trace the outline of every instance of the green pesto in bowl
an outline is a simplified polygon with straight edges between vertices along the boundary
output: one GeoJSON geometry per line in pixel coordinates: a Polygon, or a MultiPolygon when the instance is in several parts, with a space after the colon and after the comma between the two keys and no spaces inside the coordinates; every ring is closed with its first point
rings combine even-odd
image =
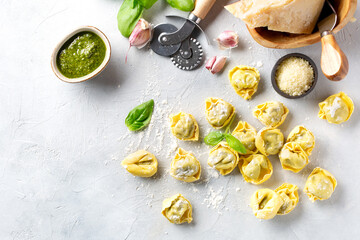
{"type": "Polygon", "coordinates": [[[105,59],[106,49],[105,43],[103,41],[98,35],[92,32],[87,31],[83,31],[76,34],[67,41],[65,43],[60,49],[57,55],[56,62],[57,66],[59,70],[65,77],[70,78],[77,78],[85,76],[91,73],[99,67],[105,59]]]}

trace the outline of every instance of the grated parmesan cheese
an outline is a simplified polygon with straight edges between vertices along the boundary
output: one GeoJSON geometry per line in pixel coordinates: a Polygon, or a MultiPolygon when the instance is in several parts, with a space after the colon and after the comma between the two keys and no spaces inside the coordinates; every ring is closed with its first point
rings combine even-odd
{"type": "Polygon", "coordinates": [[[276,71],[275,79],[278,86],[280,90],[287,94],[291,96],[299,96],[303,94],[308,90],[309,90],[313,83],[314,79],[314,71],[312,67],[308,61],[302,58],[298,57],[290,57],[282,62],[279,66],[276,71]]]}

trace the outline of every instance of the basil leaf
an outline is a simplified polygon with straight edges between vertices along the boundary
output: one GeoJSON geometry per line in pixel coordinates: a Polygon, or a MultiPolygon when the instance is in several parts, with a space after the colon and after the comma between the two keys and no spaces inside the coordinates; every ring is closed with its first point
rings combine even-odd
{"type": "Polygon", "coordinates": [[[230,132],[230,128],[235,118],[235,113],[232,117],[232,118],[229,123],[227,127],[226,126],[225,134],[229,133],[230,132]]]}
{"type": "Polygon", "coordinates": [[[193,10],[194,8],[194,1],[192,0],[166,0],[171,7],[184,11],[188,12],[193,10]]]}
{"type": "Polygon", "coordinates": [[[119,10],[117,17],[118,24],[118,28],[121,33],[124,37],[129,37],[134,29],[142,14],[144,9],[144,7],[139,4],[137,0],[124,0],[119,10]]]}
{"type": "Polygon", "coordinates": [[[136,131],[141,129],[147,126],[150,122],[152,116],[154,105],[154,99],[149,101],[141,104],[131,110],[125,120],[126,125],[130,131],[136,131]]]}
{"type": "Polygon", "coordinates": [[[157,2],[157,0],[138,0],[140,5],[144,7],[146,9],[148,9],[152,7],[155,2],[157,2]]]}
{"type": "Polygon", "coordinates": [[[210,132],[204,139],[205,144],[213,146],[216,145],[223,140],[225,136],[224,135],[223,133],[216,131],[217,132],[213,131],[215,132],[210,132]]]}
{"type": "Polygon", "coordinates": [[[228,144],[231,148],[238,152],[243,153],[241,154],[246,154],[247,151],[243,144],[235,137],[230,134],[225,134],[225,137],[228,144]]]}

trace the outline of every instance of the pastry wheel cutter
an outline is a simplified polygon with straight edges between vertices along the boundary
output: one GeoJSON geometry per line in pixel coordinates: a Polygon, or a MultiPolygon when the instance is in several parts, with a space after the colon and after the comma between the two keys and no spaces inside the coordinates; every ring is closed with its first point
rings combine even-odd
{"type": "Polygon", "coordinates": [[[202,63],[203,57],[203,52],[202,47],[198,40],[192,37],[192,34],[195,28],[197,28],[204,32],[198,25],[202,19],[204,19],[216,0],[196,0],[194,10],[189,15],[187,19],[177,16],[167,16],[170,17],[175,17],[186,20],[180,29],[171,24],[165,23],[155,26],[152,39],[150,43],[150,48],[158,55],[169,57],[175,66],[183,70],[194,70],[202,63]]]}

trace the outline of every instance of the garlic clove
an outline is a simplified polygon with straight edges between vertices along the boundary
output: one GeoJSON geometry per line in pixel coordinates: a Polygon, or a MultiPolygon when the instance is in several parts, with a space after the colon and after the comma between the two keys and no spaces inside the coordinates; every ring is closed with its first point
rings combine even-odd
{"type": "Polygon", "coordinates": [[[223,56],[215,56],[211,58],[206,62],[205,68],[209,70],[212,74],[215,74],[221,71],[225,65],[226,63],[227,57],[223,56]]]}
{"type": "Polygon", "coordinates": [[[130,46],[134,46],[138,48],[139,49],[143,47],[151,40],[152,36],[152,25],[150,24],[145,20],[141,18],[136,25],[134,29],[129,38],[130,46]]]}
{"type": "Polygon", "coordinates": [[[212,67],[214,64],[216,60],[216,56],[212,57],[206,62],[205,68],[209,70],[210,72],[212,68],[212,67]]]}
{"type": "Polygon", "coordinates": [[[217,41],[219,48],[223,50],[226,49],[234,48],[238,46],[239,38],[239,36],[233,31],[223,31],[215,40],[217,41]]]}

